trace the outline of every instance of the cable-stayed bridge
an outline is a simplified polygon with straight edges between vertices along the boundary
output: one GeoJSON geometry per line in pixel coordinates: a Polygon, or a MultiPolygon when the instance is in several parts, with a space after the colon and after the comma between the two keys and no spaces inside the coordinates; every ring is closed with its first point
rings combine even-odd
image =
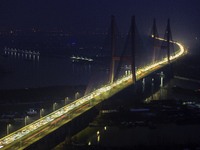
{"type": "Polygon", "coordinates": [[[153,26],[150,39],[151,37],[154,43],[154,57],[152,62],[145,65],[137,64],[136,51],[137,53],[137,33],[135,21],[135,17],[132,17],[131,26],[126,41],[130,41],[131,45],[125,47],[120,55],[119,54],[116,47],[117,43],[115,20],[114,16],[112,16],[111,27],[111,59],[108,81],[94,90],[87,92],[84,96],[65,106],[41,118],[6,136],[0,139],[0,149],[24,149],[42,139],[49,134],[50,134],[71,121],[80,116],[98,104],[107,99],[113,95],[141,79],[147,76],[151,73],[167,65],[169,65],[174,61],[183,56],[186,52],[184,47],[181,43],[173,41],[172,38],[170,26],[170,22],[168,19],[167,27],[165,33],[165,37],[163,38],[158,37],[155,19],[153,26]],[[158,53],[158,43],[160,43],[160,49],[163,50],[162,53],[158,53]],[[124,65],[129,66],[128,69],[124,69],[124,65]],[[155,57],[156,53],[160,58],[155,57]],[[178,47],[174,50],[173,46],[178,47]]]}

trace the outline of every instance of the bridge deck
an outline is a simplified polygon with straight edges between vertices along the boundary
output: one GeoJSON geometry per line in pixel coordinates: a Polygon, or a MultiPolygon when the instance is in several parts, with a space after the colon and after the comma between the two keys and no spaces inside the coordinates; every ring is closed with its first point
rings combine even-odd
{"type": "MultiPolygon", "coordinates": [[[[45,116],[38,120],[4,137],[0,139],[0,149],[23,149],[52,132],[54,131],[63,125],[67,123],[76,117],[80,115],[86,111],[90,109],[104,100],[107,99],[116,93],[133,83],[131,79],[132,75],[127,75],[129,76],[124,76],[124,77],[111,84],[106,85],[71,103],[57,110],[46,116],[45,116]]],[[[167,62],[167,58],[163,59],[163,60],[145,67],[138,69],[136,73],[137,80],[141,79],[142,78],[159,69],[168,64],[167,62]]],[[[180,49],[177,51],[175,55],[170,57],[170,61],[174,61],[185,54],[185,51],[184,46],[177,42],[173,42],[173,43],[178,45],[180,49]]],[[[158,38],[156,39],[160,40],[164,39],[158,38]]]]}

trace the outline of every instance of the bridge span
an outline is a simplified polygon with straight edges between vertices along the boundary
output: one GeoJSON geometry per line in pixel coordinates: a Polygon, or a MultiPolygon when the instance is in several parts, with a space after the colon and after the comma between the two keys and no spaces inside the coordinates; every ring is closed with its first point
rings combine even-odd
{"type": "MultiPolygon", "coordinates": [[[[0,139],[0,149],[14,149],[18,150],[20,149],[24,149],[49,134],[56,130],[65,124],[69,123],[72,120],[92,108],[96,105],[107,99],[116,93],[122,90],[130,85],[134,83],[132,79],[132,73],[119,79],[112,83],[105,85],[98,89],[78,99],[71,103],[66,105],[63,107],[53,112],[18,130],[0,139]]],[[[136,74],[136,80],[142,79],[142,78],[159,69],[160,69],[168,64],[168,58],[166,57],[160,61],[152,64],[150,64],[141,68],[137,69],[136,74]]],[[[182,44],[178,42],[170,41],[172,43],[176,44],[179,48],[172,57],[171,55],[169,60],[172,62],[183,56],[187,52],[182,44]]],[[[165,41],[164,39],[160,38],[155,38],[158,40],[165,41]]]]}

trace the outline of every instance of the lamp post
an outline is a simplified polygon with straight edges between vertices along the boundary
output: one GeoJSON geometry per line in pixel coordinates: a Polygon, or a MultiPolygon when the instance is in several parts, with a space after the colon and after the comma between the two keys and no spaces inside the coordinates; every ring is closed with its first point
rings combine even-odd
{"type": "Polygon", "coordinates": [[[11,126],[11,124],[7,124],[7,136],[9,134],[9,130],[11,126]]]}
{"type": "Polygon", "coordinates": [[[53,111],[55,111],[57,103],[55,103],[57,102],[53,103],[53,111]]]}
{"type": "Polygon", "coordinates": [[[142,81],[142,92],[146,91],[145,90],[145,78],[143,78],[142,81]]]}
{"type": "Polygon", "coordinates": [[[163,81],[165,76],[163,72],[161,70],[160,77],[160,81],[161,79],[160,84],[161,89],[160,92],[160,99],[164,98],[163,97],[163,81]]]}
{"type": "Polygon", "coordinates": [[[153,96],[154,88],[154,78],[152,78],[151,91],[151,100],[153,100],[154,96],[153,98],[154,94],[153,96]]]}
{"type": "Polygon", "coordinates": [[[44,109],[42,109],[44,108],[40,109],[40,117],[41,119],[44,112],[44,109]]]}
{"type": "Polygon", "coordinates": [[[75,100],[78,99],[80,94],[78,93],[80,92],[76,92],[75,95],[75,100]]]}
{"type": "Polygon", "coordinates": [[[65,106],[66,105],[68,100],[69,100],[69,97],[66,97],[64,101],[65,106]]]}
{"type": "Polygon", "coordinates": [[[27,119],[30,117],[26,116],[25,115],[24,121],[25,127],[27,124],[27,119]]]}
{"type": "Polygon", "coordinates": [[[161,70],[160,77],[160,81],[161,79],[160,84],[161,89],[163,86],[163,80],[165,76],[163,72],[161,70]]]}

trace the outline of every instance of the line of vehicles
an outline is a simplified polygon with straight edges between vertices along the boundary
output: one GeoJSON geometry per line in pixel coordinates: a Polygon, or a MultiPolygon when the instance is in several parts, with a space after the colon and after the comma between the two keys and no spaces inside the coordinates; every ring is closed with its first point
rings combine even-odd
{"type": "MultiPolygon", "coordinates": [[[[27,135],[32,132],[47,125],[48,124],[52,123],[54,120],[64,115],[66,115],[71,111],[73,111],[73,109],[76,109],[84,104],[88,103],[89,102],[93,99],[105,93],[110,92],[110,90],[117,86],[119,86],[123,84],[124,83],[128,82],[132,79],[132,75],[128,75],[130,76],[126,76],[118,80],[111,84],[108,84],[88,94],[81,98],[80,98],[73,102],[53,112],[46,116],[45,116],[38,120],[16,131],[0,139],[0,149],[7,145],[12,144],[10,143],[15,142],[26,135],[27,135]]],[[[155,68],[155,67],[159,65],[167,62],[167,59],[164,59],[163,61],[147,66],[140,71],[142,72],[137,72],[137,75],[143,75],[143,72],[148,71],[155,68]]],[[[180,43],[179,48],[180,46],[180,52],[176,54],[176,56],[171,57],[171,59],[175,59],[180,56],[184,53],[184,48],[180,43]]]]}
{"type": "Polygon", "coordinates": [[[74,109],[76,109],[80,107],[84,104],[87,103],[94,98],[108,91],[113,87],[118,85],[129,79],[131,77],[127,77],[120,80],[111,85],[107,85],[85,96],[63,107],[57,110],[46,116],[45,116],[38,120],[16,131],[1,139],[0,140],[0,147],[3,148],[3,146],[7,145],[17,140],[18,140],[24,136],[48,124],[49,123],[51,123],[56,119],[62,116],[67,114],[74,109]]]}

